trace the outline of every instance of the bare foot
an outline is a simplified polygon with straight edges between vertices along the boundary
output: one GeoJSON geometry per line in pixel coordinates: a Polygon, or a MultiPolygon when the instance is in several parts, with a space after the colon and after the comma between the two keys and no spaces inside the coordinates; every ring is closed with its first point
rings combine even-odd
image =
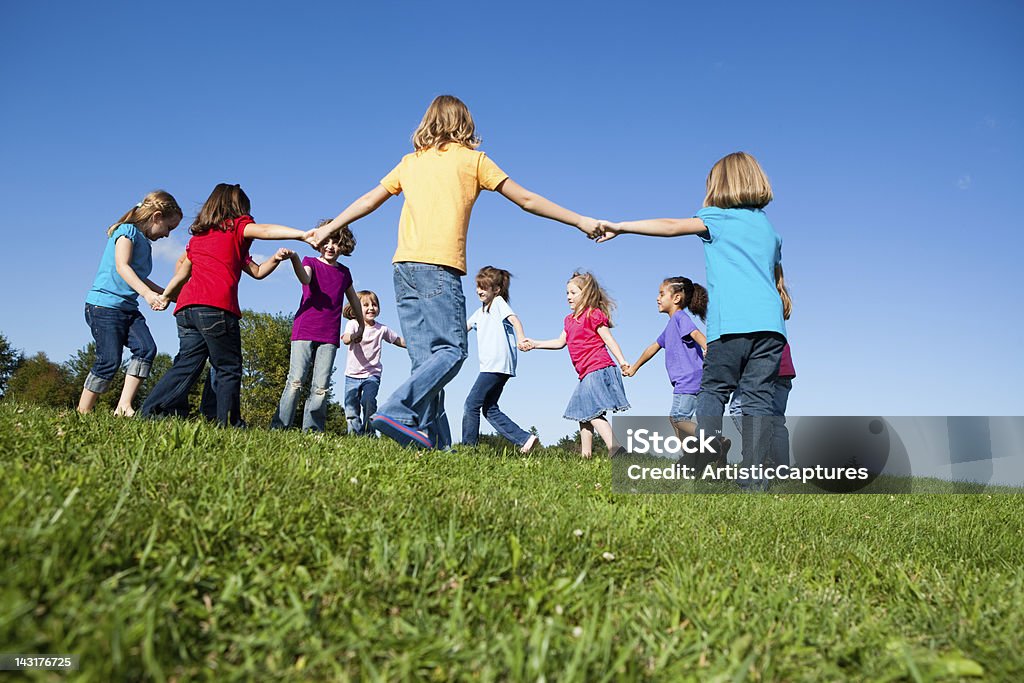
{"type": "Polygon", "coordinates": [[[534,448],[539,445],[539,438],[535,435],[531,435],[522,447],[521,447],[519,452],[522,454],[527,454],[534,448]]]}
{"type": "Polygon", "coordinates": [[[592,453],[581,453],[581,457],[586,460],[592,459],[593,456],[592,453]]]}
{"type": "Polygon", "coordinates": [[[126,408],[119,406],[115,409],[113,415],[120,417],[131,417],[135,415],[135,410],[130,407],[126,408]]]}

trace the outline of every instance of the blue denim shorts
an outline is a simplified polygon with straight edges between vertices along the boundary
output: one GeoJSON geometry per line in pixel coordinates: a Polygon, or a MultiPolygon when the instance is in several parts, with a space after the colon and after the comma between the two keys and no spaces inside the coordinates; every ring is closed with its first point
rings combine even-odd
{"type": "Polygon", "coordinates": [[[580,422],[585,422],[602,416],[606,413],[628,410],[630,406],[626,398],[619,369],[613,365],[590,373],[583,377],[573,394],[563,416],[564,418],[580,422]]]}
{"type": "Polygon", "coordinates": [[[696,404],[697,398],[696,394],[673,394],[673,400],[670,414],[670,418],[674,421],[681,420],[694,421],[696,413],[696,404]]]}

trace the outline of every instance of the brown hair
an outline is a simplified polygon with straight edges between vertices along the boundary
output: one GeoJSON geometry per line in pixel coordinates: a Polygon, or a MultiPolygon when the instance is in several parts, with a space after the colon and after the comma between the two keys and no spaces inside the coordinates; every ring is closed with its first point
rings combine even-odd
{"type": "Polygon", "coordinates": [[[219,183],[214,189],[190,227],[191,235],[202,235],[212,229],[227,231],[229,227],[226,223],[242,216],[250,214],[251,210],[250,200],[238,184],[219,183]]]}
{"type": "MultiPolygon", "coordinates": [[[[338,244],[339,252],[343,255],[348,256],[354,251],[356,244],[356,239],[351,231],[350,227],[346,224],[337,229],[329,236],[324,241],[320,246],[320,250],[322,251],[327,242],[333,241],[338,244]]],[[[319,228],[330,223],[332,219],[324,218],[318,222],[315,228],[319,228]]]]}
{"type": "Polygon", "coordinates": [[[179,219],[183,217],[183,213],[173,196],[163,190],[154,190],[147,194],[141,202],[131,208],[107,229],[107,236],[111,236],[118,227],[123,224],[132,224],[140,227],[149,223],[158,212],[165,216],[176,215],[179,219]]]}
{"type": "Polygon", "coordinates": [[[773,200],[772,188],[766,175],[754,157],[744,152],[737,152],[728,155],[716,162],[709,173],[706,183],[706,195],[703,206],[708,207],[712,206],[720,208],[763,208],[773,200]]]}
{"type": "Polygon", "coordinates": [[[703,286],[683,276],[676,276],[664,279],[663,284],[669,286],[674,293],[682,293],[683,297],[681,303],[682,308],[688,309],[702,320],[706,321],[708,301],[708,292],[703,286]]]}
{"type": "Polygon", "coordinates": [[[510,302],[510,297],[509,290],[511,275],[508,271],[490,266],[482,267],[476,276],[476,284],[483,289],[490,290],[497,290],[497,295],[502,296],[506,302],[510,302]]]}
{"type": "Polygon", "coordinates": [[[450,95],[440,95],[434,99],[428,107],[419,125],[411,136],[414,149],[418,151],[433,148],[443,149],[448,143],[454,143],[474,149],[479,146],[481,139],[476,135],[474,121],[466,105],[457,97],[450,95]]]}
{"type": "MultiPolygon", "coordinates": [[[[361,290],[356,293],[362,303],[364,298],[370,298],[379,309],[380,305],[378,296],[372,290],[361,290]]],[[[343,309],[343,316],[347,319],[355,319],[354,312],[350,304],[346,304],[343,309]]]]}
{"type": "Polygon", "coordinates": [[[785,284],[783,267],[781,263],[775,265],[775,272],[776,286],[783,304],[783,316],[785,320],[789,320],[792,309],[792,301],[785,284]]]}
{"type": "Polygon", "coordinates": [[[581,291],[581,296],[576,309],[573,313],[574,317],[578,319],[587,314],[593,309],[602,311],[609,319],[608,327],[612,327],[611,314],[615,307],[614,302],[591,273],[583,271],[576,271],[568,282],[576,285],[581,291]]]}

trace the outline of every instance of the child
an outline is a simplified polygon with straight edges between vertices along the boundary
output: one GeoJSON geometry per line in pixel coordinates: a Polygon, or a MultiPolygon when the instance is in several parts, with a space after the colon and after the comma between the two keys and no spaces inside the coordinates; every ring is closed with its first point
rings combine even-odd
{"type": "Polygon", "coordinates": [[[143,416],[159,416],[175,412],[204,369],[206,360],[210,359],[216,377],[215,386],[217,420],[222,424],[240,425],[240,389],[242,369],[241,343],[239,321],[241,313],[238,301],[238,284],[247,255],[247,239],[311,239],[312,234],[280,225],[255,223],[251,217],[249,199],[239,185],[217,184],[189,229],[193,236],[186,249],[187,259],[163,293],[166,298],[174,296],[186,277],[190,277],[178,297],[175,311],[180,347],[172,366],[157,384],[143,406],[143,416]]]}
{"type": "MultiPolygon", "coordinates": [[[[788,340],[782,351],[778,374],[773,386],[773,404],[771,442],[771,458],[774,464],[796,466],[796,462],[791,455],[789,433],[785,418],[789,398],[796,373],[788,340]]],[[[792,306],[792,302],[785,285],[782,264],[776,268],[776,285],[783,304],[783,315],[785,320],[789,320],[792,306]]],[[[735,391],[729,405],[729,411],[737,427],[742,433],[742,405],[739,397],[735,391]]]]}
{"type": "Polygon", "coordinates": [[[467,330],[477,329],[480,373],[466,400],[464,409],[462,442],[470,446],[478,444],[481,409],[489,423],[505,438],[520,447],[520,453],[527,454],[538,444],[538,437],[523,430],[499,409],[498,402],[506,382],[515,375],[517,359],[516,347],[524,343],[525,335],[520,321],[508,304],[511,273],[505,270],[487,266],[479,271],[476,277],[476,292],[483,305],[467,320],[467,330]]]}
{"type": "Polygon", "coordinates": [[[345,372],[345,385],[344,406],[349,433],[357,435],[377,436],[369,424],[369,419],[377,410],[377,399],[382,373],[381,352],[382,342],[386,341],[401,348],[406,346],[404,339],[390,328],[377,321],[380,308],[379,298],[372,290],[362,290],[357,293],[361,306],[346,305],[344,315],[348,320],[341,342],[349,346],[345,372]],[[358,328],[356,320],[360,308],[365,322],[361,341],[354,338],[358,328]]]}
{"type": "MultiPolygon", "coordinates": [[[[297,278],[303,284],[301,301],[294,319],[291,339],[289,372],[279,404],[271,423],[271,429],[290,427],[294,417],[297,400],[307,374],[312,370],[312,380],[304,410],[302,431],[325,431],[328,393],[340,336],[343,299],[347,298],[350,304],[358,305],[351,274],[347,267],[337,262],[339,255],[349,256],[355,248],[355,239],[348,227],[344,226],[319,246],[320,256],[301,259],[293,252],[290,258],[297,278]]],[[[358,342],[363,332],[363,320],[360,307],[357,330],[353,334],[353,341],[358,342]]],[[[327,223],[326,218],[320,225],[327,223]]]]}
{"type": "Polygon", "coordinates": [[[93,284],[86,298],[85,317],[95,341],[95,361],[85,381],[78,407],[80,414],[93,411],[100,394],[107,390],[121,363],[122,349],[127,346],[133,353],[126,370],[123,389],[114,413],[123,417],[134,415],[133,400],[143,380],[148,376],[157,351],[155,342],[139,309],[137,299],[141,295],[152,309],[158,311],[166,308],[166,303],[158,297],[162,289],[148,279],[152,269],[151,241],[167,237],[184,216],[174,197],[162,190],[157,190],[149,193],[107,230],[108,240],[93,284]]]}
{"type": "Polygon", "coordinates": [[[545,341],[524,340],[524,350],[539,349],[561,349],[568,346],[571,360],[578,374],[580,382],[573,394],[563,417],[580,423],[582,457],[592,458],[593,436],[595,429],[606,444],[613,458],[625,450],[616,444],[611,426],[604,416],[607,411],[617,412],[629,409],[620,375],[607,350],[614,355],[624,373],[630,369],[610,331],[610,313],[615,305],[591,274],[576,272],[568,282],[566,289],[567,300],[572,313],[565,317],[563,331],[559,338],[545,341]]]}
{"type": "Polygon", "coordinates": [[[706,319],[708,294],[705,288],[687,278],[679,276],[665,279],[660,286],[657,301],[659,312],[667,314],[670,319],[665,329],[653,344],[647,347],[636,362],[623,371],[624,376],[631,377],[663,347],[666,351],[665,364],[668,375],[673,387],[673,399],[670,416],[673,427],[679,437],[696,434],[696,425],[693,421],[696,413],[696,400],[701,381],[702,369],[707,343],[706,338],[686,313],[687,309],[702,320],[706,319]]]}
{"type": "MultiPolygon", "coordinates": [[[[700,236],[704,243],[709,299],[707,325],[708,350],[697,405],[698,423],[703,431],[721,435],[723,408],[731,393],[738,388],[745,416],[771,416],[774,384],[785,339],[783,308],[773,277],[781,261],[781,240],[762,210],[774,197],[767,177],[753,156],[739,151],[717,161],[707,177],[704,207],[691,219],[656,219],[617,223],[601,222],[599,241],[605,241],[622,232],[667,237],[692,234],[700,236]]],[[[768,420],[749,420],[751,439],[743,439],[743,467],[763,464],[770,427],[768,420]]],[[[743,479],[738,482],[746,490],[764,489],[763,479],[743,479]]]]}
{"type": "Polygon", "coordinates": [[[480,143],[469,108],[455,96],[441,95],[430,104],[412,138],[414,149],[373,189],[354,202],[315,235],[318,242],[346,224],[370,214],[394,194],[406,193],[399,224],[398,247],[393,258],[396,301],[402,330],[409,349],[412,375],[388,398],[373,421],[374,428],[402,444],[428,448],[450,449],[451,435],[444,409],[444,387],[457,373],[468,354],[465,299],[460,279],[466,272],[466,239],[471,209],[481,189],[496,191],[528,212],[576,227],[587,234],[597,232],[597,222],[568,210],[518,185],[483,153],[475,150],[480,143]]]}

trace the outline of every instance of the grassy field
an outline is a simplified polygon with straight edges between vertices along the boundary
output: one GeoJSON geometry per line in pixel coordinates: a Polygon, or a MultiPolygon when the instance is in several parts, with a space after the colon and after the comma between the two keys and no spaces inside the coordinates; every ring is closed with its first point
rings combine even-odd
{"type": "Polygon", "coordinates": [[[1016,495],[612,495],[609,461],[583,462],[569,453],[547,450],[526,458],[486,447],[452,454],[412,454],[385,442],[249,430],[224,430],[193,422],[121,420],[0,404],[0,652],[79,654],[82,668],[75,674],[38,673],[38,680],[346,680],[350,679],[515,680],[1024,680],[1024,499],[1016,495]]]}

